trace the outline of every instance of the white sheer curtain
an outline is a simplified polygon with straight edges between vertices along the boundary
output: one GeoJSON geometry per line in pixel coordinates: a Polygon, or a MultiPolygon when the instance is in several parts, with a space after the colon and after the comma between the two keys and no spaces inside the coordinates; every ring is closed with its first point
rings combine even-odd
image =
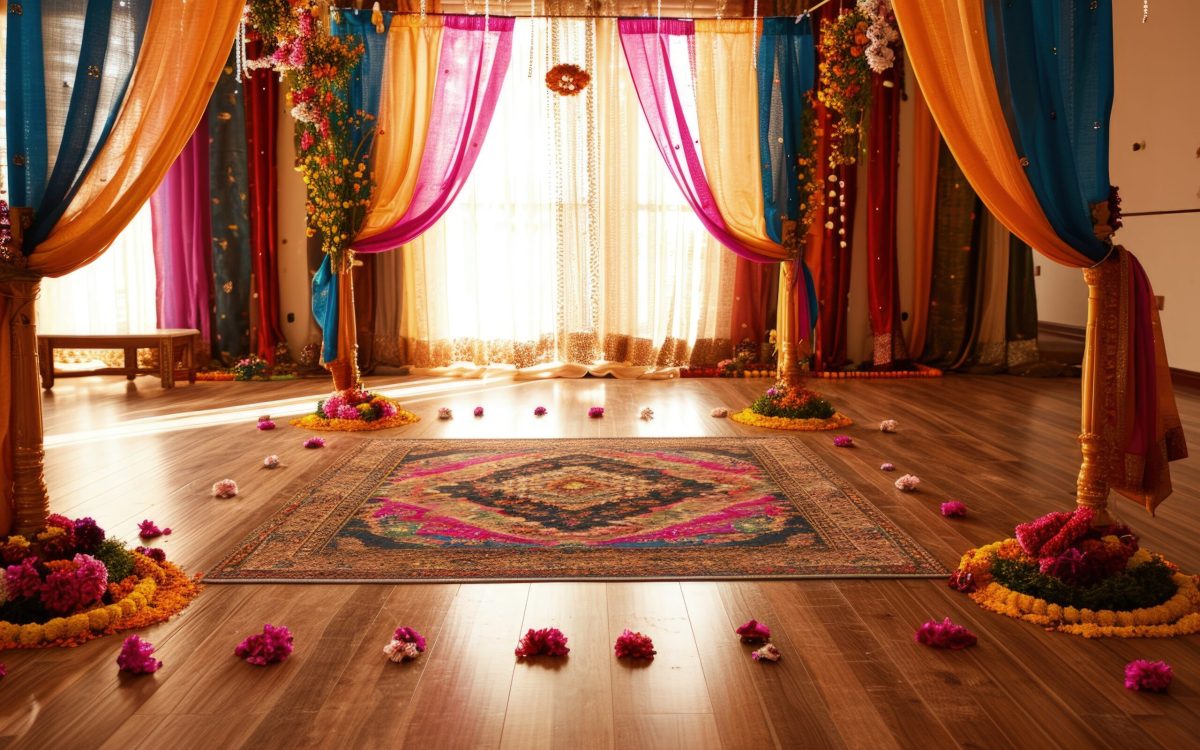
{"type": "Polygon", "coordinates": [[[55,333],[106,334],[153,331],[156,327],[156,284],[150,210],[148,202],[106,252],[91,263],[63,277],[43,279],[37,307],[38,327],[40,331],[55,333]]]}
{"type": "Polygon", "coordinates": [[[613,20],[517,20],[513,59],[485,145],[461,196],[438,224],[413,244],[379,257],[377,273],[376,355],[386,363],[431,368],[455,365],[459,371],[498,364],[562,375],[609,371],[621,375],[670,374],[670,367],[717,360],[726,354],[735,259],[708,236],[669,177],[645,123],[623,59],[613,20]],[[563,97],[546,90],[544,74],[558,63],[577,63],[593,76],[581,95],[563,97]]]}

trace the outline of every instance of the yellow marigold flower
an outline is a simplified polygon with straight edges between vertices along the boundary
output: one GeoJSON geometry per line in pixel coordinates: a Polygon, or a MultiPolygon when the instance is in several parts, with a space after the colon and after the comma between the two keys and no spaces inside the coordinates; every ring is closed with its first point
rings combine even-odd
{"type": "Polygon", "coordinates": [[[18,643],[22,645],[29,646],[39,644],[43,639],[43,629],[41,625],[36,623],[31,623],[21,626],[18,637],[18,643]]]}
{"type": "Polygon", "coordinates": [[[74,637],[79,635],[89,629],[89,617],[87,613],[78,613],[67,618],[66,631],[68,637],[74,637]]]}
{"type": "Polygon", "coordinates": [[[61,639],[65,637],[67,632],[67,622],[65,618],[59,617],[55,617],[43,624],[43,637],[49,641],[53,641],[61,639]]]}
{"type": "Polygon", "coordinates": [[[15,643],[18,637],[21,627],[10,622],[4,621],[0,623],[0,643],[15,643]]]}
{"type": "Polygon", "coordinates": [[[92,610],[88,614],[90,628],[94,631],[102,631],[107,628],[110,622],[110,613],[106,607],[102,607],[92,610]]]}

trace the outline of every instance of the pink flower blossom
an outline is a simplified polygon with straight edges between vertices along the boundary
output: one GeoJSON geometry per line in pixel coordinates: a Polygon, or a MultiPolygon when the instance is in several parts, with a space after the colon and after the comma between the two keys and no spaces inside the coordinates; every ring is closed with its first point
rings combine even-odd
{"type": "Polygon", "coordinates": [[[652,660],[656,653],[651,638],[641,633],[625,629],[621,635],[616,639],[614,650],[617,658],[630,658],[652,660]]]}
{"type": "Polygon", "coordinates": [[[954,624],[948,616],[942,622],[930,621],[923,624],[917,631],[914,637],[916,642],[933,647],[959,650],[976,644],[978,638],[965,627],[954,624]]]}
{"type": "Polygon", "coordinates": [[[963,593],[972,593],[977,590],[977,585],[971,572],[959,569],[953,572],[948,580],[948,586],[957,590],[963,593]]]}
{"type": "Polygon", "coordinates": [[[263,462],[263,466],[268,469],[272,469],[277,468],[280,464],[280,458],[276,455],[272,454],[264,458],[263,462]]]}
{"type": "Polygon", "coordinates": [[[5,586],[7,590],[9,599],[24,598],[36,598],[40,596],[42,581],[36,566],[38,559],[35,555],[23,559],[20,563],[8,566],[5,571],[5,586]]]}
{"type": "Polygon", "coordinates": [[[906,474],[895,480],[894,486],[899,490],[903,492],[917,492],[921,480],[916,475],[906,474]]]}
{"type": "Polygon", "coordinates": [[[324,401],[321,408],[327,418],[332,419],[337,417],[341,409],[349,404],[341,394],[333,394],[324,401]]]}
{"type": "Polygon", "coordinates": [[[393,640],[405,643],[413,643],[419,652],[423,652],[426,648],[426,639],[417,631],[409,627],[403,626],[396,628],[392,637],[393,640]]]}
{"type": "Polygon", "coordinates": [[[324,439],[320,437],[314,436],[306,439],[303,444],[303,447],[307,449],[314,449],[323,448],[326,443],[324,439]]]}
{"type": "Polygon", "coordinates": [[[385,419],[396,415],[397,411],[395,405],[388,401],[381,401],[378,405],[380,419],[385,419]]]}
{"type": "MultiPolygon", "coordinates": [[[[171,528],[160,529],[155,522],[148,520],[143,520],[139,525],[139,537],[145,540],[153,539],[162,536],[171,534],[171,528]]],[[[215,493],[215,484],[214,486],[214,495],[215,493]]],[[[235,495],[236,493],[236,484],[235,486],[235,495]]]]}
{"type": "Polygon", "coordinates": [[[1083,536],[1089,532],[1093,514],[1092,509],[1085,507],[1081,507],[1069,513],[1063,512],[1053,512],[1027,523],[1018,525],[1015,529],[1015,535],[1024,552],[1034,557],[1056,557],[1083,536]]]}
{"type": "Polygon", "coordinates": [[[778,648],[771,643],[768,643],[751,653],[752,659],[756,661],[763,661],[776,662],[780,660],[782,655],[778,648]]]}
{"type": "Polygon", "coordinates": [[[844,448],[854,447],[853,437],[846,435],[838,435],[833,438],[833,443],[835,447],[844,448]]]}
{"type": "Polygon", "coordinates": [[[300,147],[301,151],[308,151],[315,143],[315,138],[311,132],[312,131],[305,130],[301,132],[300,141],[300,147]]]}
{"type": "Polygon", "coordinates": [[[139,546],[135,548],[136,552],[150,558],[161,565],[161,564],[166,562],[166,557],[165,552],[162,548],[139,546]]]}
{"type": "Polygon", "coordinates": [[[881,464],[880,469],[882,471],[889,472],[893,472],[896,468],[894,464],[889,462],[885,462],[881,464]]]}
{"type": "Polygon", "coordinates": [[[276,424],[272,419],[266,418],[268,419],[262,419],[257,422],[257,429],[264,431],[276,429],[276,424]]]}
{"type": "Polygon", "coordinates": [[[604,415],[604,407],[598,406],[593,406],[588,409],[588,414],[589,418],[602,418],[604,415]]]}
{"type": "Polygon", "coordinates": [[[476,406],[473,411],[474,417],[484,417],[484,408],[481,406],[476,406]]]}
{"type": "Polygon", "coordinates": [[[1135,691],[1158,692],[1165,692],[1172,681],[1173,673],[1171,666],[1164,661],[1150,661],[1142,659],[1138,659],[1126,664],[1124,672],[1124,684],[1126,688],[1135,691]]]}
{"type": "Polygon", "coordinates": [[[152,674],[162,666],[162,661],[153,657],[154,647],[150,642],[143,640],[137,635],[130,635],[123,642],[117,661],[120,670],[132,674],[152,674]]]}
{"type": "Polygon", "coordinates": [[[558,628],[544,628],[540,629],[529,629],[519,642],[515,652],[517,658],[526,658],[538,655],[546,655],[556,657],[567,656],[570,650],[567,646],[567,638],[558,628]]]}
{"type": "Polygon", "coordinates": [[[285,660],[294,651],[293,636],[287,627],[264,624],[262,633],[249,635],[235,648],[235,655],[245,659],[248,663],[261,666],[285,660]]]}
{"type": "Polygon", "coordinates": [[[949,517],[963,517],[967,515],[967,507],[961,501],[953,500],[941,504],[940,508],[942,516],[949,517]]]}
{"type": "Polygon", "coordinates": [[[547,413],[547,409],[543,406],[536,406],[533,412],[535,416],[543,416],[547,413]]]}
{"type": "Polygon", "coordinates": [[[761,623],[756,620],[752,619],[736,628],[735,632],[740,636],[742,641],[748,643],[765,642],[770,639],[771,630],[765,623],[761,623]]]}
{"type": "Polygon", "coordinates": [[[46,610],[52,614],[63,616],[72,614],[99,601],[107,589],[108,581],[108,573],[105,564],[86,554],[76,554],[73,559],[74,569],[65,569],[52,572],[47,576],[40,589],[40,599],[46,610]]]}
{"type": "Polygon", "coordinates": [[[235,497],[238,493],[238,487],[235,481],[227,478],[214,483],[212,487],[212,496],[218,498],[225,499],[235,497]]]}

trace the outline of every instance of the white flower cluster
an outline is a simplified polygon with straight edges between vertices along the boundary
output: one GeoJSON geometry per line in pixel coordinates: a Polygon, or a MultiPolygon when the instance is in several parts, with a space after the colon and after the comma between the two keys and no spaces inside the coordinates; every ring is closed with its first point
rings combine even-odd
{"type": "Polygon", "coordinates": [[[894,66],[895,52],[892,46],[899,38],[899,33],[894,24],[894,16],[890,0],[858,0],[858,9],[868,19],[869,25],[866,34],[870,41],[865,51],[865,56],[869,66],[874,73],[881,73],[894,66]]]}
{"type": "Polygon", "coordinates": [[[298,121],[308,123],[316,123],[320,121],[319,115],[313,108],[311,102],[304,102],[292,106],[291,115],[298,121]]]}

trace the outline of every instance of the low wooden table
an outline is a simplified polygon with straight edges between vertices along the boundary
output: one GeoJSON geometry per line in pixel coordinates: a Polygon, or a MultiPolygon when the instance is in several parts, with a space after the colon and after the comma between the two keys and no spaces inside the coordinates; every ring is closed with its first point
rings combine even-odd
{"type": "Polygon", "coordinates": [[[194,384],[196,379],[196,364],[195,351],[200,331],[193,329],[158,329],[153,332],[103,335],[63,334],[38,334],[39,363],[43,388],[49,390],[54,386],[55,377],[70,377],[109,374],[124,374],[130,381],[140,374],[158,374],[163,389],[174,388],[177,369],[186,372],[188,382],[194,384]],[[124,367],[107,367],[93,370],[71,371],[55,371],[53,354],[56,349],[118,349],[124,351],[124,367]],[[158,349],[158,369],[138,367],[137,349],[158,349]],[[175,366],[181,362],[181,369],[175,366]]]}

